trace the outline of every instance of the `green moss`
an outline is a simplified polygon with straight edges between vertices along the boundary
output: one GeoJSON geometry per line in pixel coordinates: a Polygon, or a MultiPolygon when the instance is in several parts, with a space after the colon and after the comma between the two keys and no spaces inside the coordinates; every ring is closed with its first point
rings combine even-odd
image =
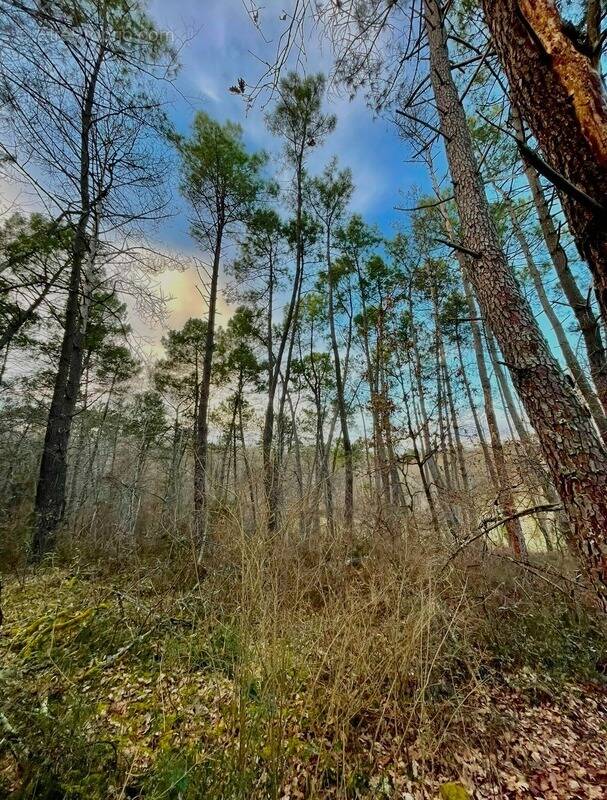
{"type": "Polygon", "coordinates": [[[444,783],[440,788],[440,795],[443,800],[470,800],[470,796],[467,790],[461,784],[453,782],[444,783]]]}

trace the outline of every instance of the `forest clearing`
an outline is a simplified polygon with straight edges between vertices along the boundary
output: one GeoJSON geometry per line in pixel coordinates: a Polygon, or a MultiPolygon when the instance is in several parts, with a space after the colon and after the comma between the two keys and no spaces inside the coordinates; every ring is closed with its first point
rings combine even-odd
{"type": "Polygon", "coordinates": [[[372,800],[607,799],[607,102],[603,69],[607,11],[599,0],[296,0],[261,5],[252,0],[180,0],[0,0],[0,797],[15,800],[372,800]]]}

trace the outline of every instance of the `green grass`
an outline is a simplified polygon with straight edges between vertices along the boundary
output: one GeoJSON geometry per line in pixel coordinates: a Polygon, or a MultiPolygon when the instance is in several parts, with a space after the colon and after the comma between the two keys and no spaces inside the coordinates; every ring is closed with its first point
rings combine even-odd
{"type": "MultiPolygon", "coordinates": [[[[595,668],[605,651],[604,622],[581,602],[513,570],[497,572],[472,589],[451,575],[441,583],[420,566],[381,561],[349,576],[304,571],[304,566],[251,559],[236,570],[219,570],[203,584],[181,590],[127,572],[110,580],[93,571],[71,575],[59,569],[47,569],[5,586],[5,621],[0,646],[0,708],[16,733],[0,745],[0,795],[23,800],[123,800],[127,798],[190,800],[278,800],[288,792],[293,797],[356,799],[390,797],[397,779],[416,780],[408,757],[413,748],[428,754],[428,766],[465,740],[484,700],[501,686],[513,688],[531,704],[556,696],[570,685],[601,679],[595,668]]],[[[507,719],[495,714],[492,738],[498,741],[507,719]]]]}

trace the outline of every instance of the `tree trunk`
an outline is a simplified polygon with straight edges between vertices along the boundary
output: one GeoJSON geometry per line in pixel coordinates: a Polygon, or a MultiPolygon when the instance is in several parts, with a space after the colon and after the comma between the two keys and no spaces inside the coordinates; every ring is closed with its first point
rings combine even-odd
{"type": "MultiPolygon", "coordinates": [[[[604,412],[607,413],[607,359],[598,319],[593,311],[588,298],[584,297],[570,268],[567,255],[560,242],[560,238],[551,215],[537,172],[526,159],[523,159],[525,173],[530,187],[545,242],[562,289],[575,316],[585,345],[591,375],[604,412]]],[[[523,127],[517,112],[513,114],[514,125],[519,137],[523,139],[523,127]]]]}
{"type": "Polygon", "coordinates": [[[407,418],[408,432],[413,446],[414,456],[420,475],[424,492],[430,513],[431,521],[433,529],[438,539],[440,539],[440,528],[435,505],[430,485],[427,479],[424,461],[421,455],[417,442],[417,438],[418,432],[413,429],[411,416],[408,399],[401,379],[401,384],[403,391],[403,400],[407,418]]]}
{"type": "Polygon", "coordinates": [[[251,504],[251,509],[253,528],[255,530],[257,526],[256,507],[256,496],[253,475],[246,449],[242,409],[242,387],[239,391],[238,422],[238,430],[243,456],[243,460],[245,468],[249,490],[249,496],[251,504]]]}
{"type": "Polygon", "coordinates": [[[521,442],[525,442],[529,437],[529,432],[515,402],[507,377],[503,370],[499,355],[494,338],[490,331],[485,327],[484,332],[490,359],[500,391],[503,397],[505,411],[508,415],[521,442]]]}
{"type": "Polygon", "coordinates": [[[83,346],[90,302],[89,281],[95,254],[96,243],[89,244],[86,229],[89,220],[88,214],[82,217],[75,236],[73,260],[64,323],[64,334],[47,424],[35,499],[35,528],[32,550],[33,560],[38,561],[54,547],[54,536],[64,514],[68,460],[68,450],[72,424],[78,397],[83,368],[83,346]]]}
{"type": "MultiPolygon", "coordinates": [[[[516,506],[510,485],[502,441],[494,407],[490,379],[488,374],[478,318],[478,312],[467,276],[464,273],[463,278],[465,292],[471,323],[474,350],[476,358],[479,377],[483,394],[485,412],[497,477],[498,487],[498,496],[500,507],[505,518],[509,518],[516,513],[516,506]]],[[[525,552],[525,543],[519,518],[510,519],[506,524],[506,529],[510,545],[517,558],[525,552]]]]}
{"type": "Polygon", "coordinates": [[[566,364],[582,395],[604,440],[607,441],[607,418],[604,413],[599,399],[593,390],[582,366],[574,353],[562,324],[555,311],[547,295],[539,270],[536,265],[527,239],[519,223],[514,210],[509,203],[508,208],[514,234],[522,250],[529,273],[531,277],[542,308],[554,332],[566,364]]]}
{"type": "Polygon", "coordinates": [[[488,476],[496,491],[498,487],[497,478],[495,468],[478,414],[478,410],[476,406],[464,364],[459,333],[457,333],[456,338],[458,357],[464,387],[475,425],[476,430],[483,454],[488,476]]]}
{"type": "Polygon", "coordinates": [[[339,349],[336,332],[333,278],[331,274],[331,252],[329,236],[327,237],[328,289],[328,305],[331,342],[333,353],[336,384],[336,396],[339,415],[344,453],[345,471],[344,522],[346,533],[351,539],[353,532],[354,498],[353,457],[349,429],[344,387],[339,349]]]}
{"type": "Polygon", "coordinates": [[[453,395],[451,376],[446,361],[444,349],[444,345],[441,338],[440,348],[443,373],[448,403],[448,418],[452,427],[456,450],[455,459],[461,479],[461,484],[464,494],[462,509],[468,528],[470,524],[469,505],[471,497],[469,478],[467,469],[465,449],[463,445],[459,423],[453,395]]]}
{"type": "Polygon", "coordinates": [[[590,266],[603,316],[607,321],[607,228],[605,224],[605,200],[607,196],[607,105],[603,94],[601,78],[591,55],[582,52],[583,46],[563,23],[554,0],[483,0],[485,19],[510,84],[512,100],[533,133],[549,166],[570,183],[568,187],[561,185],[559,189],[564,211],[580,252],[590,266]]]}
{"type": "MultiPolygon", "coordinates": [[[[436,488],[441,511],[446,524],[452,536],[456,538],[459,523],[449,503],[444,496],[444,485],[441,478],[437,461],[434,455],[434,450],[430,436],[430,426],[425,397],[421,356],[414,326],[411,331],[413,350],[415,361],[413,368],[420,410],[422,439],[424,454],[424,460],[436,488]]],[[[413,301],[409,296],[409,309],[412,320],[414,317],[413,301]]]]}
{"type": "MultiPolygon", "coordinates": [[[[272,453],[275,414],[274,404],[280,376],[281,365],[287,342],[290,341],[289,354],[289,365],[294,340],[291,329],[296,327],[298,317],[303,277],[303,243],[301,230],[303,201],[301,184],[303,164],[297,166],[297,198],[296,221],[297,234],[296,249],[296,267],[291,296],[287,313],[276,356],[270,363],[268,393],[262,437],[262,446],[264,481],[264,490],[267,508],[267,527],[269,533],[273,533],[277,527],[278,474],[276,461],[272,453]]],[[[270,315],[268,319],[269,355],[271,346],[272,320],[270,315]]],[[[284,410],[284,392],[280,403],[284,410]]]]}
{"type": "Polygon", "coordinates": [[[199,390],[198,415],[196,421],[196,437],[194,457],[194,513],[195,533],[199,551],[199,558],[202,558],[206,546],[208,522],[207,476],[208,460],[208,415],[215,337],[215,323],[219,272],[223,233],[223,227],[221,222],[217,230],[212,268],[204,356],[199,390]]]}
{"type": "Polygon", "coordinates": [[[38,561],[53,548],[54,535],[64,513],[67,470],[67,454],[73,417],[78,396],[83,360],[83,344],[90,300],[87,283],[92,271],[96,254],[99,210],[93,208],[90,183],[90,152],[94,102],[99,77],[106,52],[103,43],[99,48],[85,91],[79,124],[80,137],[79,146],[79,195],[80,207],[78,223],[74,232],[68,297],[66,305],[62,345],[47,424],[35,499],[35,528],[32,546],[32,559],[38,561]],[[93,235],[89,242],[88,229],[92,214],[95,214],[93,235]],[[81,285],[84,264],[84,287],[81,300],[81,285]]]}
{"type": "MultiPolygon", "coordinates": [[[[453,80],[440,8],[436,0],[425,0],[432,82],[448,159],[460,221],[464,246],[472,255],[465,263],[486,319],[497,340],[529,419],[537,434],[543,454],[572,525],[575,546],[598,593],[602,607],[607,610],[607,454],[588,416],[549,350],[502,251],[482,183],[465,114],[453,80]]],[[[545,110],[551,112],[544,100],[552,94],[546,91],[541,97],[545,110]]],[[[500,5],[506,8],[512,3],[489,3],[499,12],[500,5]]],[[[507,32],[512,42],[518,41],[513,28],[507,32]]]]}

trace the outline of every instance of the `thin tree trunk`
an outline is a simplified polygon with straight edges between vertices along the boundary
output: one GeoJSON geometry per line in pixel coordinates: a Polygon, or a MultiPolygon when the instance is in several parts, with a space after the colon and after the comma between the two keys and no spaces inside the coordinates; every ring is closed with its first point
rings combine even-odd
{"type": "Polygon", "coordinates": [[[238,429],[243,458],[249,491],[249,496],[251,504],[251,509],[253,525],[254,531],[257,527],[256,506],[256,499],[255,488],[252,471],[250,465],[246,449],[242,409],[242,388],[240,391],[240,399],[238,411],[238,429]]]}
{"type": "Polygon", "coordinates": [[[470,487],[465,455],[454,399],[450,374],[447,366],[444,348],[444,344],[441,337],[440,347],[441,349],[441,358],[443,369],[444,379],[447,392],[448,405],[455,442],[457,458],[456,459],[461,477],[466,503],[470,501],[470,487]]]}
{"type": "Polygon", "coordinates": [[[478,412],[464,364],[459,334],[457,333],[456,338],[458,357],[462,378],[466,394],[473,418],[478,437],[481,447],[488,475],[496,491],[498,487],[497,477],[494,464],[489,449],[482,426],[479,419],[478,412]]]}
{"type": "Polygon", "coordinates": [[[114,374],[108,392],[108,396],[104,408],[101,419],[99,423],[91,454],[89,458],[85,481],[82,487],[79,503],[81,509],[84,505],[87,498],[89,482],[93,479],[94,471],[94,467],[96,460],[102,435],[105,429],[105,425],[107,418],[110,404],[116,380],[116,374],[114,374]]]}
{"type": "MultiPolygon", "coordinates": [[[[456,539],[459,522],[447,500],[444,496],[445,487],[441,477],[437,461],[434,454],[430,434],[430,426],[425,397],[425,391],[423,379],[422,362],[416,333],[414,327],[411,332],[414,357],[413,371],[421,415],[421,422],[422,440],[424,452],[424,459],[433,482],[436,488],[442,515],[451,535],[456,539]]],[[[413,300],[409,296],[409,310],[412,320],[414,317],[413,300]]]]}
{"type": "Polygon", "coordinates": [[[341,363],[336,331],[333,277],[331,271],[331,251],[330,240],[328,231],[327,237],[328,291],[328,305],[330,334],[333,354],[336,385],[336,397],[339,415],[344,455],[345,479],[344,512],[344,522],[346,533],[351,539],[353,532],[354,496],[353,454],[349,431],[347,410],[345,399],[344,382],[342,374],[341,363]]]}
{"type": "MultiPolygon", "coordinates": [[[[463,280],[471,325],[474,349],[479,377],[484,400],[484,406],[498,482],[498,495],[500,507],[505,518],[511,518],[516,512],[516,506],[510,485],[507,467],[500,433],[495,412],[491,387],[479,325],[477,321],[478,313],[470,285],[465,274],[463,280]]],[[[506,523],[506,527],[509,543],[515,555],[519,558],[525,551],[525,542],[519,518],[512,518],[506,523]]]]}
{"type": "Polygon", "coordinates": [[[205,348],[199,392],[198,413],[196,421],[196,438],[194,458],[194,512],[195,532],[199,553],[199,560],[203,557],[206,546],[208,527],[207,473],[208,465],[208,414],[215,340],[215,324],[219,273],[224,225],[220,222],[218,226],[213,259],[209,298],[209,303],[205,341],[205,348]]]}
{"type": "MultiPolygon", "coordinates": [[[[272,453],[272,444],[274,433],[274,425],[275,417],[274,404],[280,376],[282,361],[287,344],[289,341],[289,353],[293,354],[294,330],[298,320],[303,274],[303,252],[300,257],[298,243],[297,248],[296,269],[291,297],[276,357],[272,362],[273,368],[270,377],[262,438],[262,448],[264,475],[264,490],[267,508],[267,526],[270,533],[275,531],[277,524],[278,477],[276,460],[272,453]]],[[[269,335],[271,335],[272,320],[268,320],[269,335]]],[[[280,403],[284,409],[284,392],[280,403]]]]}
{"type": "Polygon", "coordinates": [[[509,416],[521,442],[525,442],[529,437],[529,432],[519,412],[510,388],[510,385],[501,364],[494,337],[488,329],[484,327],[485,338],[491,362],[497,381],[498,385],[503,396],[505,409],[509,416]]]}
{"type": "Polygon", "coordinates": [[[303,471],[302,466],[300,443],[297,430],[297,423],[295,411],[290,393],[287,392],[286,397],[288,401],[292,424],[295,460],[295,476],[298,489],[299,503],[299,522],[300,536],[304,536],[305,532],[304,503],[303,471]]]}
{"type": "Polygon", "coordinates": [[[407,417],[409,437],[412,443],[415,459],[420,475],[424,492],[430,513],[433,530],[440,541],[441,533],[437,513],[430,485],[427,480],[424,461],[421,455],[417,442],[417,434],[413,429],[410,410],[406,394],[403,388],[403,400],[407,417]]]}

